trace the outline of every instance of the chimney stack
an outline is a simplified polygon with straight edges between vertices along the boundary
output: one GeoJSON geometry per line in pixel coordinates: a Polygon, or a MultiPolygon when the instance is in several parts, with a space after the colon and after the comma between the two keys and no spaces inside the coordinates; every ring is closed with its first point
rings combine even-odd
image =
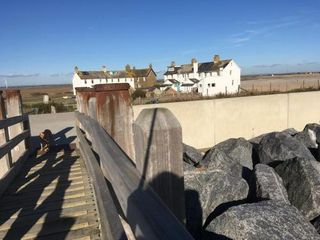
{"type": "Polygon", "coordinates": [[[198,62],[194,57],[191,61],[191,62],[193,66],[193,73],[197,73],[198,71],[198,62]]]}
{"type": "Polygon", "coordinates": [[[220,62],[221,60],[220,61],[220,56],[218,55],[214,55],[213,61],[215,64],[220,62]]]}
{"type": "Polygon", "coordinates": [[[171,67],[175,67],[176,65],[175,61],[172,61],[171,63],[171,67]]]}
{"type": "Polygon", "coordinates": [[[125,67],[126,72],[127,71],[130,71],[131,68],[129,64],[128,63],[125,67]]]}
{"type": "Polygon", "coordinates": [[[105,65],[102,66],[102,71],[106,73],[107,71],[107,69],[105,65]]]}

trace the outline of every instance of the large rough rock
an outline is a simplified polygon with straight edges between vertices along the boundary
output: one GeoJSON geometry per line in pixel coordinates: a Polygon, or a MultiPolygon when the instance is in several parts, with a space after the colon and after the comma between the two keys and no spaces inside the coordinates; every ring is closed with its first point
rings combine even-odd
{"type": "Polygon", "coordinates": [[[205,155],[203,159],[199,164],[209,170],[217,170],[219,169],[223,171],[232,175],[241,177],[243,172],[243,168],[238,161],[236,161],[229,157],[222,151],[221,150],[216,148],[211,148],[205,155]]]}
{"type": "Polygon", "coordinates": [[[295,135],[299,132],[295,129],[293,128],[287,128],[289,129],[286,129],[280,132],[293,136],[295,135]]]}
{"type": "Polygon", "coordinates": [[[232,138],[218,144],[212,148],[218,149],[225,153],[228,156],[235,161],[238,161],[241,165],[250,169],[251,170],[253,169],[252,150],[252,144],[243,138],[232,138]]]}
{"type": "Polygon", "coordinates": [[[289,160],[282,163],[275,168],[276,171],[280,176],[283,179],[284,185],[287,190],[289,200],[291,204],[298,208],[301,212],[309,221],[315,218],[320,215],[320,163],[314,160],[300,158],[289,160]]]}
{"type": "Polygon", "coordinates": [[[229,209],[224,213],[212,221],[207,228],[208,234],[207,239],[225,239],[244,240],[242,239],[251,240],[264,239],[281,240],[285,239],[296,240],[319,240],[320,237],[314,227],[308,222],[304,218],[295,207],[292,206],[281,201],[273,201],[264,201],[257,203],[240,205],[229,209]]]}
{"type": "Polygon", "coordinates": [[[316,133],[316,132],[310,129],[305,129],[301,132],[297,133],[294,137],[296,139],[307,147],[307,148],[316,149],[318,148],[316,133]]]}
{"type": "Polygon", "coordinates": [[[202,155],[198,150],[188,145],[184,144],[183,145],[183,155],[184,167],[184,171],[187,171],[192,170],[196,167],[197,167],[203,156],[202,155]]]}
{"type": "Polygon", "coordinates": [[[249,188],[245,180],[238,176],[233,176],[219,169],[213,170],[203,170],[197,169],[191,172],[185,172],[184,178],[185,184],[185,192],[187,227],[193,236],[197,235],[201,229],[201,227],[211,213],[215,211],[219,212],[224,210],[224,204],[228,205],[247,198],[249,188]]]}
{"type": "Polygon", "coordinates": [[[255,184],[256,190],[256,198],[261,199],[277,200],[282,201],[289,204],[288,195],[286,190],[284,186],[283,187],[283,182],[281,178],[274,170],[274,169],[264,164],[257,164],[254,169],[255,184]]]}
{"type": "Polygon", "coordinates": [[[287,160],[292,159],[296,157],[299,157],[311,160],[315,160],[311,153],[305,145],[300,143],[299,141],[288,134],[279,132],[274,132],[268,134],[264,136],[260,142],[258,150],[259,158],[261,163],[268,164],[272,164],[287,160]]]}

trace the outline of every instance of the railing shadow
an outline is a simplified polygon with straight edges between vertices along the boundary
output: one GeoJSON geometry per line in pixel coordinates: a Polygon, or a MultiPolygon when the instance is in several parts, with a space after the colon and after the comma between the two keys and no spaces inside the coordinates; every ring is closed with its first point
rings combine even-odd
{"type": "Polygon", "coordinates": [[[57,222],[63,222],[62,230],[59,239],[64,239],[68,233],[75,221],[74,217],[66,217],[61,215],[63,200],[67,189],[71,183],[69,179],[71,168],[78,157],[70,155],[70,152],[65,151],[60,157],[57,153],[65,146],[56,147],[40,157],[34,157],[27,160],[24,167],[12,184],[7,190],[0,202],[0,222],[1,232],[4,233],[0,238],[5,239],[22,239],[27,234],[34,234],[37,238],[51,232],[57,222]],[[8,228],[4,232],[6,223],[8,228]]]}

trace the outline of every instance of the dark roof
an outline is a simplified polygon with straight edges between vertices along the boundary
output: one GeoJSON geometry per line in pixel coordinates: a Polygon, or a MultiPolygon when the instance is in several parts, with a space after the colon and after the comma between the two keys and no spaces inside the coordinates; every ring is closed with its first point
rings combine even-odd
{"type": "Polygon", "coordinates": [[[178,83],[180,82],[175,79],[168,79],[168,81],[170,81],[172,83],[178,83]]]}
{"type": "Polygon", "coordinates": [[[79,77],[82,79],[97,79],[116,78],[128,78],[135,77],[133,78],[142,77],[146,77],[149,75],[150,71],[153,71],[156,76],[156,74],[152,68],[147,68],[145,69],[133,69],[114,71],[106,71],[108,72],[102,71],[79,71],[77,72],[79,77]]]}
{"type": "MultiPolygon", "coordinates": [[[[220,68],[224,68],[230,63],[231,59],[227,60],[224,60],[220,61],[217,63],[211,62],[199,63],[198,66],[198,71],[199,73],[204,72],[218,72],[220,68]]],[[[175,68],[170,71],[165,72],[164,75],[181,74],[192,73],[193,71],[193,65],[191,64],[185,64],[178,67],[168,67],[168,69],[171,68],[175,68]]]]}
{"type": "Polygon", "coordinates": [[[200,80],[193,78],[188,79],[194,83],[198,83],[200,80]]]}
{"type": "Polygon", "coordinates": [[[224,68],[229,64],[231,60],[223,60],[216,63],[212,62],[208,62],[199,64],[198,71],[199,72],[215,72],[219,71],[220,68],[224,68]]]}
{"type": "Polygon", "coordinates": [[[83,79],[103,79],[107,78],[107,73],[103,71],[78,71],[77,73],[80,78],[83,79]]]}
{"type": "Polygon", "coordinates": [[[194,86],[194,83],[184,83],[180,86],[194,86]]]}

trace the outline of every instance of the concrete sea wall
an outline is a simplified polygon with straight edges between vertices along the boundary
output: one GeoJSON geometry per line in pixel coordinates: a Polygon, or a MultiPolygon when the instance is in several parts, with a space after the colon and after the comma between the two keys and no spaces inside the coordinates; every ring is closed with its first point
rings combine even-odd
{"type": "Polygon", "coordinates": [[[283,130],[287,128],[294,128],[300,131],[308,123],[320,123],[320,91],[312,92],[292,93],[258,96],[220,99],[196,101],[142,105],[133,106],[134,114],[134,118],[136,119],[141,110],[145,108],[161,107],[170,109],[180,122],[183,133],[183,141],[188,144],[200,149],[210,147],[229,138],[243,137],[249,139],[264,133],[283,130]]]}

